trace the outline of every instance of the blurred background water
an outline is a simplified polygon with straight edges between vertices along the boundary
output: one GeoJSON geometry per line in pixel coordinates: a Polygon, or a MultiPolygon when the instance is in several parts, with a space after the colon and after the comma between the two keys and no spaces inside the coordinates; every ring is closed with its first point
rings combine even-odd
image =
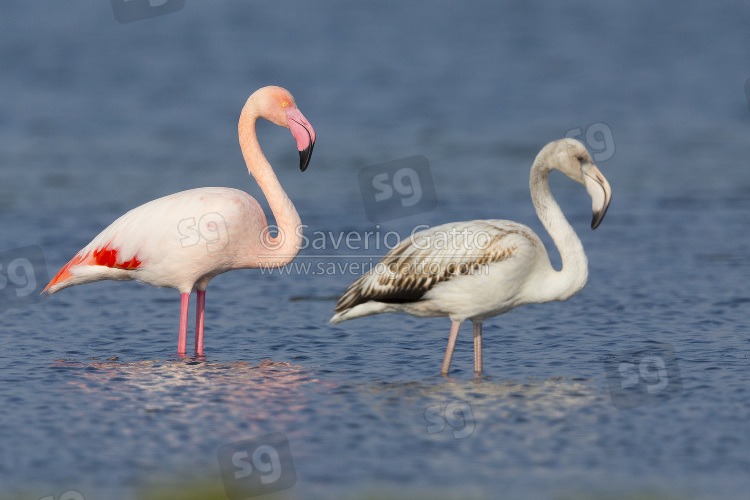
{"type": "MultiPolygon", "coordinates": [[[[77,490],[86,498],[132,498],[143,484],[174,484],[197,477],[222,489],[216,450],[226,444],[282,431],[288,438],[297,479],[289,498],[351,498],[372,490],[453,498],[553,498],[652,491],[686,498],[746,498],[750,486],[748,268],[750,116],[744,85],[750,74],[750,6],[745,2],[589,2],[429,1],[187,2],[178,12],[126,24],[116,22],[110,2],[5,0],[0,12],[0,255],[30,246],[40,248],[50,277],[107,224],[132,207],[169,193],[205,185],[245,189],[268,208],[262,193],[246,172],[235,133],[239,111],[251,92],[270,83],[288,88],[318,134],[310,169],[302,175],[289,132],[269,124],[259,126],[260,143],[301,216],[308,235],[395,231],[406,236],[416,225],[485,218],[508,218],[535,228],[559,262],[528,198],[528,170],[537,151],[550,140],[585,133],[615,196],[601,228],[589,231],[590,201],[581,186],[554,175],[552,190],[583,241],[591,264],[588,287],[568,302],[529,306],[485,322],[485,378],[473,381],[469,326],[460,335],[449,380],[438,376],[450,322],[391,315],[328,326],[335,300],[358,273],[293,271],[286,275],[239,271],[216,277],[208,291],[205,363],[175,358],[179,294],[132,283],[107,282],[76,287],[29,306],[6,296],[0,314],[0,494],[36,498],[77,490]],[[357,175],[363,167],[415,155],[427,157],[436,190],[434,209],[377,225],[366,217],[357,175]],[[660,343],[671,345],[677,358],[666,370],[681,377],[679,396],[621,411],[613,404],[604,361],[660,343]],[[441,414],[452,403],[458,414],[441,414]]],[[[301,251],[297,263],[370,262],[388,249],[332,249],[331,242],[301,251]]]]}

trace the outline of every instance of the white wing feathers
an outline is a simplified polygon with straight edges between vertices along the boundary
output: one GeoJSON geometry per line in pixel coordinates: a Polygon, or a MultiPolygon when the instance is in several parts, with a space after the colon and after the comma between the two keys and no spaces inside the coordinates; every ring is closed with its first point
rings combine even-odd
{"type": "Polygon", "coordinates": [[[183,222],[197,221],[209,212],[216,212],[224,216],[229,216],[230,210],[238,203],[249,197],[246,193],[232,188],[200,188],[173,194],[144,204],[124,214],[105,229],[78,253],[84,255],[90,252],[108,246],[117,250],[121,260],[128,260],[136,256],[141,260],[155,265],[168,255],[170,251],[179,250],[186,246],[180,237],[180,227],[183,222]]]}

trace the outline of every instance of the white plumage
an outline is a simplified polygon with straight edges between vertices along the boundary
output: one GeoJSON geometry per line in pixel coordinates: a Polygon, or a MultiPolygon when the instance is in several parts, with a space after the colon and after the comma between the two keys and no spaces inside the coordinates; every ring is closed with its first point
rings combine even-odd
{"type": "Polygon", "coordinates": [[[537,214],[558,248],[562,259],[562,270],[555,271],[542,242],[532,230],[522,224],[501,220],[480,220],[445,224],[417,233],[387,253],[375,268],[355,281],[338,301],[331,322],[336,323],[365,316],[387,312],[401,312],[424,317],[447,316],[453,321],[441,372],[448,373],[457,334],[461,323],[468,319],[473,321],[475,346],[475,375],[482,374],[482,320],[501,314],[520,305],[568,299],[584,287],[588,277],[587,260],[580,241],[549,191],[548,174],[555,168],[585,186],[592,199],[594,216],[591,229],[597,227],[603,218],[611,198],[611,187],[594,164],[584,146],[574,139],[565,139],[548,144],[542,149],[531,168],[530,183],[532,198],[537,214]]]}

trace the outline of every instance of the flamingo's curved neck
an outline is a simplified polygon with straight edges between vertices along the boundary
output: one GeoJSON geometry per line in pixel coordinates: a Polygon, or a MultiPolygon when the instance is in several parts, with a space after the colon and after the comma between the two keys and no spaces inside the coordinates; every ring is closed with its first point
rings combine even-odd
{"type": "Polygon", "coordinates": [[[546,300],[566,300],[582,289],[586,283],[588,275],[588,262],[581,242],[573,229],[566,219],[562,211],[550,192],[548,179],[551,168],[543,158],[538,157],[531,168],[530,183],[530,189],[533,203],[539,218],[553,240],[561,256],[562,264],[562,269],[558,271],[551,270],[551,275],[547,277],[544,286],[544,293],[546,300]]]}
{"type": "Polygon", "coordinates": [[[239,141],[249,172],[256,180],[267,199],[275,220],[278,231],[275,237],[271,237],[266,230],[260,236],[260,249],[249,258],[256,268],[258,263],[273,266],[282,266],[292,261],[299,251],[302,240],[302,229],[300,217],[291,201],[283,189],[270,164],[264,155],[257,140],[256,129],[256,120],[262,116],[250,99],[243,109],[238,125],[239,141]]]}

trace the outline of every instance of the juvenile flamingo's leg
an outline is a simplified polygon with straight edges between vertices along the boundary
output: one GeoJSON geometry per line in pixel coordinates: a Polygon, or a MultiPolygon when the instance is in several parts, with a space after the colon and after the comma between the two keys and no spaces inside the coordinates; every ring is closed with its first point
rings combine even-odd
{"type": "Polygon", "coordinates": [[[481,376],[483,372],[482,351],[482,320],[478,320],[473,322],[474,332],[474,376],[481,376]]]}
{"type": "Polygon", "coordinates": [[[205,290],[197,290],[196,326],[195,335],[195,356],[203,356],[203,342],[204,320],[205,296],[205,290]]]}
{"type": "Polygon", "coordinates": [[[187,325],[189,302],[190,293],[183,293],[181,296],[181,309],[179,333],[178,344],[178,355],[185,355],[186,351],[186,341],[187,325]]]}
{"type": "Polygon", "coordinates": [[[460,322],[453,320],[449,336],[448,344],[446,350],[441,370],[441,375],[447,376],[452,358],[457,336],[460,326],[460,322]]]}

